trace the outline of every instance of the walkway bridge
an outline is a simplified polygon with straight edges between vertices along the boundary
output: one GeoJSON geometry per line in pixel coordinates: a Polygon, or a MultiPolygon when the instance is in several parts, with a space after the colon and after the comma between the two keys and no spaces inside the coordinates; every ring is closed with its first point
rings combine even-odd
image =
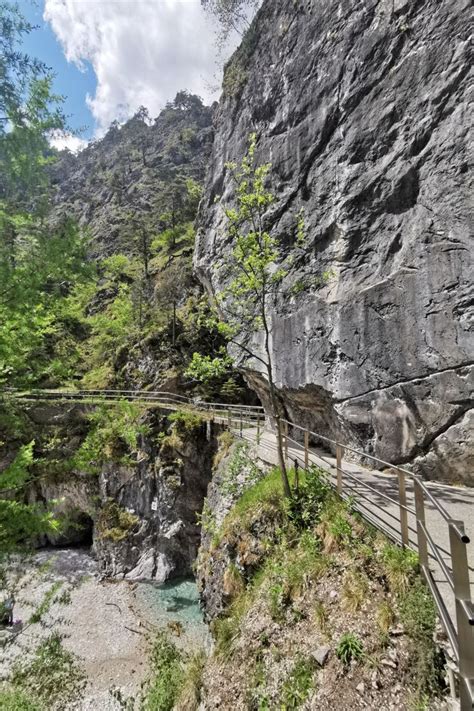
{"type": "MultiPolygon", "coordinates": [[[[418,552],[421,569],[435,602],[452,651],[454,666],[458,680],[461,711],[474,708],[474,606],[472,602],[470,578],[474,569],[474,553],[470,542],[474,534],[474,490],[424,481],[407,469],[389,463],[287,420],[281,420],[284,433],[284,451],[289,464],[306,469],[314,464],[324,470],[330,484],[369,522],[402,546],[407,546],[418,552]]],[[[267,464],[277,464],[277,440],[261,407],[207,402],[172,393],[156,391],[98,390],[37,390],[27,392],[11,391],[11,396],[25,401],[76,401],[92,404],[110,404],[124,400],[163,409],[199,412],[204,417],[220,422],[257,448],[258,457],[267,464]]],[[[454,676],[451,675],[453,697],[455,692],[454,676]]]]}

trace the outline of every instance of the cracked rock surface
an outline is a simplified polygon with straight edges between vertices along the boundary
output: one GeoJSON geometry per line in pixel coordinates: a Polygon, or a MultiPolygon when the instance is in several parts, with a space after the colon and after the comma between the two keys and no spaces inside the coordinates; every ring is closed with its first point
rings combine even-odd
{"type": "MultiPolygon", "coordinates": [[[[277,198],[266,219],[286,255],[293,254],[293,261],[272,311],[273,333],[272,345],[277,383],[286,414],[293,420],[394,463],[409,463],[426,478],[473,484],[472,408],[474,348],[474,302],[469,215],[472,205],[472,175],[469,171],[469,2],[359,0],[295,3],[285,0],[266,0],[243,44],[231,60],[234,82],[228,82],[217,113],[215,137],[194,260],[200,278],[210,291],[222,289],[224,277],[218,263],[233,248],[226,235],[223,205],[214,199],[222,195],[224,205],[233,200],[233,187],[225,163],[242,159],[250,132],[257,132],[257,161],[272,163],[271,188],[277,198]],[[298,247],[296,224],[300,210],[304,216],[305,247],[298,247]]],[[[256,360],[239,362],[249,380],[266,403],[266,383],[256,360]]]]}

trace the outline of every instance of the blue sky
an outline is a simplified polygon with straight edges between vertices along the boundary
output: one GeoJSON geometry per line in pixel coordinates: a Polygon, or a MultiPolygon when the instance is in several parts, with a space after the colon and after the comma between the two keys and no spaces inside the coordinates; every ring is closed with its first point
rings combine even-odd
{"type": "MultiPolygon", "coordinates": [[[[48,64],[56,74],[55,91],[66,97],[65,111],[70,117],[69,122],[72,129],[87,128],[82,135],[83,139],[100,138],[113,120],[124,121],[135,113],[140,106],[147,106],[152,118],[182,89],[196,93],[209,103],[219,97],[223,62],[239,41],[238,35],[233,37],[224,54],[219,56],[216,46],[216,27],[203,10],[200,0],[36,0],[19,0],[20,7],[32,23],[39,26],[25,40],[25,50],[48,64]]],[[[75,151],[86,143],[67,136],[58,147],[68,147],[75,151]]]]}
{"type": "Polygon", "coordinates": [[[90,63],[85,62],[83,72],[73,63],[67,61],[61,46],[49,24],[43,20],[44,4],[43,0],[36,5],[28,0],[20,0],[19,5],[23,13],[31,23],[39,26],[29,35],[25,36],[24,47],[27,53],[40,59],[53,69],[56,75],[54,89],[58,93],[66,97],[65,106],[65,111],[68,116],[71,128],[77,130],[84,127],[86,129],[79,135],[86,139],[90,139],[94,133],[95,125],[95,120],[86,102],[86,95],[95,93],[97,83],[94,71],[90,63]]]}

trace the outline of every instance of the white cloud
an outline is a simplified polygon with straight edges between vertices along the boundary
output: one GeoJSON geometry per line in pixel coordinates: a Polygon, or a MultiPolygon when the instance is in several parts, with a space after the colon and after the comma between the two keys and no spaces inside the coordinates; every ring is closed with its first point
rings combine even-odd
{"type": "Polygon", "coordinates": [[[77,153],[88,145],[88,141],[80,138],[68,132],[56,131],[51,134],[49,140],[49,144],[58,150],[69,150],[73,153],[77,153]]]}
{"type": "Polygon", "coordinates": [[[167,101],[173,98],[179,89],[188,89],[208,102],[216,98],[216,90],[210,87],[218,85],[214,28],[197,0],[45,0],[44,19],[49,22],[62,46],[67,59],[83,69],[85,62],[90,62],[98,79],[95,96],[88,96],[87,102],[97,123],[97,134],[101,135],[113,119],[124,120],[134,113],[140,105],[145,105],[155,117],[167,101]]]}

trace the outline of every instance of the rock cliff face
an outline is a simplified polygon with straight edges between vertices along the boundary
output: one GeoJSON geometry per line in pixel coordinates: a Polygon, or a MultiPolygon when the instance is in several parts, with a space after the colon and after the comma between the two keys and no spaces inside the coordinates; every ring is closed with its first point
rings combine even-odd
{"type": "MultiPolygon", "coordinates": [[[[440,3],[435,0],[335,0],[292,3],[288,0],[267,0],[226,70],[194,261],[200,278],[212,292],[223,287],[217,263],[232,247],[225,235],[225,215],[216,195],[231,203],[232,186],[225,162],[241,160],[249,133],[257,132],[257,162],[272,162],[272,189],[277,199],[268,215],[268,226],[277,236],[286,255],[294,249],[296,258],[284,282],[287,295],[274,304],[272,348],[280,397],[290,418],[317,431],[341,438],[393,463],[410,463],[426,477],[473,483],[472,415],[474,306],[468,218],[473,175],[468,172],[469,2],[462,0],[440,3]],[[301,210],[305,221],[305,248],[296,250],[296,216],[301,210]],[[326,283],[320,276],[329,270],[331,276],[326,283]]],[[[248,378],[265,401],[266,381],[254,363],[240,362],[248,378]]]]}
{"type": "Polygon", "coordinates": [[[145,110],[141,110],[122,126],[114,123],[102,139],[92,143],[77,155],[64,151],[52,169],[52,180],[55,191],[54,215],[58,217],[65,214],[76,219],[82,227],[86,227],[92,240],[90,248],[93,256],[130,251],[133,232],[144,218],[153,221],[155,230],[159,229],[160,213],[177,211],[180,206],[176,192],[188,177],[202,183],[212,142],[212,109],[203,105],[198,97],[180,91],[174,100],[151,122],[145,110]]]}
{"type": "Polygon", "coordinates": [[[102,510],[94,542],[94,548],[106,576],[153,580],[161,583],[170,578],[192,574],[200,540],[200,529],[198,520],[211,476],[213,454],[217,445],[214,431],[210,424],[202,423],[181,437],[177,436],[163,440],[163,446],[157,447],[152,440],[147,440],[134,468],[118,466],[112,463],[106,465],[100,475],[101,500],[131,513],[131,526],[120,541],[107,528],[107,506],[102,510]]]}
{"type": "Polygon", "coordinates": [[[40,545],[92,545],[104,576],[152,580],[163,582],[169,578],[191,574],[200,541],[199,516],[211,477],[213,456],[217,448],[218,426],[198,420],[171,423],[165,414],[153,409],[144,414],[148,433],[142,436],[138,450],[125,460],[107,457],[94,474],[70,465],[71,458],[84,440],[90,428],[87,406],[35,405],[25,409],[21,416],[29,423],[35,436],[35,455],[42,468],[37,479],[30,486],[27,495],[29,503],[54,502],[54,510],[68,521],[60,535],[39,541],[40,545]]]}

